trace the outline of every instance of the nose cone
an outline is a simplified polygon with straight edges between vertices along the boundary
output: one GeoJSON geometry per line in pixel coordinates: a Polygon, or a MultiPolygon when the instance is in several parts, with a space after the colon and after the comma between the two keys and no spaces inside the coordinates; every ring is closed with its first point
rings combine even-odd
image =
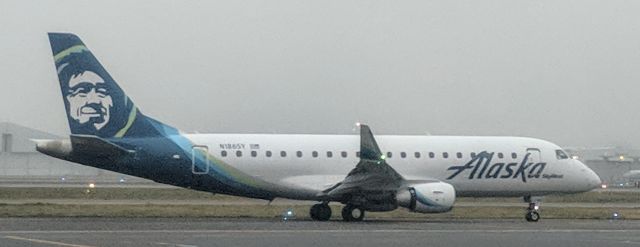
{"type": "Polygon", "coordinates": [[[602,182],[600,178],[593,170],[589,169],[589,173],[591,174],[589,177],[589,184],[591,187],[591,189],[601,188],[602,182]]]}
{"type": "Polygon", "coordinates": [[[581,163],[579,164],[583,166],[583,173],[584,179],[586,182],[586,187],[585,191],[589,191],[600,187],[602,183],[602,182],[599,176],[591,169],[580,161],[575,161],[581,163]]]}

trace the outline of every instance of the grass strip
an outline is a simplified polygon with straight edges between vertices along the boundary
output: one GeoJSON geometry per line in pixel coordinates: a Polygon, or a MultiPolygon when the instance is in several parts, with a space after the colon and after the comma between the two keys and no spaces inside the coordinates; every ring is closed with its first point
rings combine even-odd
{"type": "MultiPolygon", "coordinates": [[[[287,209],[293,209],[299,219],[308,219],[309,206],[301,205],[288,206],[284,205],[159,205],[155,204],[141,205],[67,205],[34,203],[36,204],[0,204],[0,217],[223,217],[277,218],[287,209]]],[[[491,207],[460,207],[454,208],[451,212],[440,214],[422,214],[409,212],[403,209],[387,212],[367,212],[367,219],[382,219],[386,218],[403,219],[515,219],[524,218],[525,207],[502,207],[498,209],[491,207]]],[[[640,219],[640,210],[631,208],[548,208],[540,211],[543,218],[566,219],[610,219],[613,212],[617,212],[623,219],[640,219]]],[[[338,205],[332,205],[333,219],[340,219],[340,211],[342,207],[338,205]]]]}
{"type": "MultiPolygon", "coordinates": [[[[2,199],[82,199],[105,200],[222,200],[229,201],[246,200],[241,197],[230,196],[179,188],[101,188],[99,187],[91,189],[87,188],[70,188],[66,187],[60,188],[41,187],[29,188],[16,188],[6,187],[0,189],[0,203],[2,199]]],[[[601,203],[640,203],[640,192],[616,192],[599,191],[576,194],[564,195],[552,195],[544,197],[544,202],[550,202],[601,203]]],[[[522,202],[522,198],[457,198],[457,202],[522,202]]]]}

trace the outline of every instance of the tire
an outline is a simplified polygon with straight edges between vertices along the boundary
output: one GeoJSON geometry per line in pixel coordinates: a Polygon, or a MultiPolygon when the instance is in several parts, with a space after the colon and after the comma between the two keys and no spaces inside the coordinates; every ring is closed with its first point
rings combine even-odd
{"type": "Polygon", "coordinates": [[[525,217],[527,221],[532,222],[538,222],[540,218],[540,216],[538,212],[534,211],[530,211],[529,213],[528,211],[525,217]]]}
{"type": "Polygon", "coordinates": [[[328,221],[331,217],[332,214],[331,209],[328,205],[329,204],[319,203],[321,204],[316,204],[311,207],[310,212],[310,216],[313,220],[320,221],[328,221]]]}
{"type": "Polygon", "coordinates": [[[310,209],[310,214],[309,212],[311,219],[316,220],[318,220],[318,209],[319,211],[318,206],[320,204],[317,204],[313,205],[310,209]]]}
{"type": "Polygon", "coordinates": [[[360,208],[353,205],[347,204],[342,210],[342,216],[344,220],[345,221],[349,222],[354,221],[362,221],[365,215],[365,211],[360,208]]]}

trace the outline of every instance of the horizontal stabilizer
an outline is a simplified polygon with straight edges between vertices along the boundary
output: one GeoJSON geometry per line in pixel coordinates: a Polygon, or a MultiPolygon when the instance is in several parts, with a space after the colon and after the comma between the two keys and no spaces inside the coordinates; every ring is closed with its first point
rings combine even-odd
{"type": "Polygon", "coordinates": [[[126,149],[122,147],[97,136],[87,135],[71,135],[70,137],[72,149],[75,154],[80,155],[86,155],[93,156],[106,157],[113,156],[118,157],[135,153],[135,151],[126,149]]]}

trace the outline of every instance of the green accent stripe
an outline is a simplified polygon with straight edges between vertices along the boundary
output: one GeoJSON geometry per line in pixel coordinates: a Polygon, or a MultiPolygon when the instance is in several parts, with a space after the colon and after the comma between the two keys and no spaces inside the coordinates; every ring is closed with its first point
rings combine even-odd
{"type": "Polygon", "coordinates": [[[62,51],[57,54],[54,55],[54,59],[56,63],[57,62],[67,56],[73,53],[79,53],[85,51],[90,51],[83,45],[76,45],[62,51]]]}
{"type": "Polygon", "coordinates": [[[115,134],[115,137],[120,138],[122,138],[130,128],[132,125],[136,117],[137,113],[137,107],[134,106],[136,105],[132,105],[132,109],[130,112],[130,114],[126,125],[115,134]]]}
{"type": "Polygon", "coordinates": [[[203,150],[200,151],[211,161],[211,165],[218,167],[222,170],[228,175],[230,179],[245,186],[251,187],[257,189],[267,190],[268,186],[264,181],[256,179],[256,178],[243,172],[223,161],[217,158],[210,153],[203,150]]]}

